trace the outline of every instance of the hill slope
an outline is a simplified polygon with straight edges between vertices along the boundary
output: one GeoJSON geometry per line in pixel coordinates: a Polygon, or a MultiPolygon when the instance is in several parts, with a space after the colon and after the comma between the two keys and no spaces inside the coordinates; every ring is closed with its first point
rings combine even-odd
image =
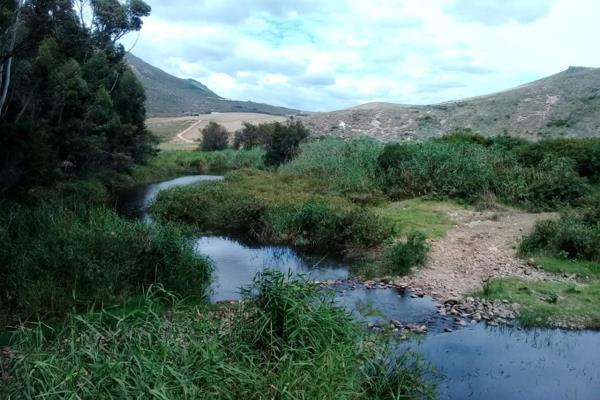
{"type": "Polygon", "coordinates": [[[145,62],[132,54],[128,54],[127,61],[144,86],[147,98],[146,106],[149,117],[172,116],[178,116],[188,114],[201,114],[213,112],[248,112],[280,115],[299,114],[298,110],[251,102],[235,101],[222,98],[198,81],[191,79],[181,79],[167,73],[145,62]]]}
{"type": "Polygon", "coordinates": [[[540,80],[505,91],[483,96],[433,105],[421,106],[403,105],[388,103],[371,103],[349,109],[327,113],[315,113],[304,119],[315,133],[347,137],[359,135],[366,135],[388,140],[424,138],[438,136],[454,130],[468,128],[487,136],[504,134],[532,138],[551,136],[600,136],[600,68],[571,67],[565,71],[540,80]]]}

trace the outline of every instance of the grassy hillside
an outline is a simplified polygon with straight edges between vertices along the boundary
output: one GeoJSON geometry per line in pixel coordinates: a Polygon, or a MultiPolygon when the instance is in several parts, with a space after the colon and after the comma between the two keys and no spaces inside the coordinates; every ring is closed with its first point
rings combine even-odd
{"type": "Polygon", "coordinates": [[[600,69],[577,67],[571,67],[567,70],[537,81],[508,90],[484,96],[432,105],[418,106],[387,103],[370,103],[353,108],[329,113],[312,114],[305,120],[317,133],[346,137],[365,135],[391,140],[435,137],[456,130],[471,129],[485,136],[509,134],[513,136],[535,139],[546,137],[583,137],[598,136],[600,131],[600,69]]]}
{"type": "Polygon", "coordinates": [[[147,63],[131,54],[127,54],[127,61],[129,65],[143,84],[147,96],[146,105],[148,116],[152,117],[169,116],[178,116],[188,114],[200,114],[214,112],[250,112],[277,115],[299,114],[298,110],[247,101],[237,101],[225,99],[217,95],[201,83],[192,79],[182,79],[169,74],[147,63]]]}

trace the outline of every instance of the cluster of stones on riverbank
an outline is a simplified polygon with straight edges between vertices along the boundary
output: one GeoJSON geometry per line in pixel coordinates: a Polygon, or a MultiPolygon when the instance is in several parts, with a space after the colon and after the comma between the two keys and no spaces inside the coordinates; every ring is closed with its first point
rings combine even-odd
{"type": "MultiPolygon", "coordinates": [[[[481,322],[491,326],[506,325],[513,325],[519,310],[519,305],[505,300],[501,301],[496,301],[470,297],[464,298],[450,298],[437,302],[438,312],[444,319],[453,323],[444,328],[444,332],[452,332],[454,328],[458,328],[481,322]]],[[[384,290],[389,289],[396,290],[413,298],[422,298],[428,295],[424,291],[418,288],[413,288],[403,283],[396,283],[392,281],[373,280],[359,281],[332,280],[323,282],[316,282],[317,285],[323,288],[346,287],[342,292],[360,287],[370,290],[384,290]]],[[[426,324],[405,324],[397,320],[390,320],[389,323],[368,323],[367,328],[373,331],[382,331],[388,329],[400,333],[410,332],[416,334],[426,334],[429,328],[426,324]]]]}

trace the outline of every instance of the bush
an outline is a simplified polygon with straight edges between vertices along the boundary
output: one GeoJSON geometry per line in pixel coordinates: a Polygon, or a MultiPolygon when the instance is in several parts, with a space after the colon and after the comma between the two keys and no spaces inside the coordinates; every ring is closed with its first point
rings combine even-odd
{"type": "Polygon", "coordinates": [[[68,208],[50,204],[27,206],[15,204],[4,204],[0,213],[0,303],[4,311],[25,317],[34,314],[62,314],[74,307],[79,309],[116,303],[127,297],[141,293],[144,287],[151,284],[161,284],[170,290],[186,295],[203,296],[203,290],[209,282],[211,268],[206,260],[196,257],[192,246],[181,230],[170,224],[149,226],[141,222],[133,222],[122,219],[111,210],[95,207],[68,208]]]}
{"type": "Polygon", "coordinates": [[[234,147],[237,149],[251,149],[257,147],[266,145],[273,133],[274,123],[266,123],[255,125],[245,122],[243,122],[243,127],[239,130],[235,132],[234,141],[234,147]]]}
{"type": "Polygon", "coordinates": [[[169,190],[159,194],[152,208],[153,212],[165,219],[192,224],[207,232],[225,234],[237,234],[253,240],[268,242],[285,243],[316,250],[321,249],[332,249],[341,252],[351,247],[368,248],[380,244],[392,234],[392,225],[368,210],[359,208],[342,209],[325,200],[309,200],[295,204],[283,203],[268,204],[246,191],[237,191],[235,183],[223,182],[206,182],[200,185],[169,190]]]}
{"type": "Polygon", "coordinates": [[[227,148],[229,144],[229,133],[226,128],[219,124],[211,120],[207,126],[203,128],[201,132],[202,138],[200,148],[203,151],[208,151],[223,150],[227,148]]]}
{"type": "Polygon", "coordinates": [[[595,138],[585,139],[563,138],[558,138],[554,139],[547,139],[536,142],[518,146],[513,149],[518,158],[519,162],[527,166],[535,167],[542,162],[546,157],[551,156],[555,158],[565,158],[572,161],[578,174],[583,177],[587,177],[597,183],[600,179],[600,139],[595,138]]]}
{"type": "Polygon", "coordinates": [[[204,182],[199,185],[172,189],[159,193],[157,199],[152,207],[152,211],[164,219],[193,224],[205,232],[242,235],[256,239],[263,233],[263,217],[266,211],[266,205],[256,197],[233,190],[224,182],[204,182]]]}
{"type": "Polygon", "coordinates": [[[409,198],[427,195],[432,195],[438,197],[454,197],[464,199],[471,202],[475,201],[485,194],[496,192],[499,184],[499,171],[509,168],[513,160],[505,155],[476,144],[427,142],[416,144],[395,144],[387,145],[378,160],[378,169],[382,179],[384,191],[393,198],[409,198]]]}
{"type": "Polygon", "coordinates": [[[535,167],[519,168],[509,172],[509,177],[506,181],[508,185],[521,181],[520,188],[504,193],[504,199],[512,203],[524,206],[532,210],[551,210],[578,203],[590,190],[586,180],[578,175],[573,161],[565,158],[556,158],[552,156],[547,156],[535,167]]]}
{"type": "Polygon", "coordinates": [[[401,199],[428,195],[442,198],[446,197],[462,199],[472,203],[492,195],[502,201],[536,210],[554,209],[575,204],[590,191],[586,180],[578,175],[572,160],[548,155],[535,167],[521,165],[514,154],[498,146],[486,146],[466,142],[462,139],[455,142],[431,142],[415,144],[388,144],[378,159],[378,172],[381,178],[384,191],[391,197],[401,199]]]}
{"type": "Polygon", "coordinates": [[[336,138],[325,138],[320,140],[309,142],[301,145],[298,157],[291,162],[281,167],[280,171],[285,174],[318,180],[320,185],[343,194],[361,194],[372,195],[380,192],[377,177],[377,160],[383,149],[383,144],[372,139],[354,139],[347,141],[340,140],[336,138]]]}
{"type": "Polygon", "coordinates": [[[388,270],[395,274],[404,275],[410,272],[412,267],[423,265],[427,261],[427,257],[430,247],[427,241],[426,235],[419,231],[413,231],[408,236],[407,241],[397,243],[389,247],[384,254],[384,263],[388,270]]]}
{"type": "Polygon", "coordinates": [[[299,121],[289,121],[284,124],[277,122],[272,123],[272,133],[269,137],[265,145],[266,152],[265,157],[265,165],[276,166],[290,161],[296,157],[300,143],[307,139],[310,133],[306,127],[299,121]]]}
{"type": "Polygon", "coordinates": [[[527,255],[541,253],[557,257],[578,259],[596,262],[600,262],[600,226],[598,218],[600,214],[600,202],[597,195],[588,198],[580,209],[563,212],[559,220],[542,221],[537,223],[532,233],[525,237],[520,244],[520,254],[527,255]]]}
{"type": "Polygon", "coordinates": [[[339,252],[352,247],[367,248],[378,245],[392,235],[392,225],[379,217],[371,211],[364,209],[358,209],[344,210],[336,208],[326,201],[310,200],[299,205],[273,207],[268,216],[269,230],[268,236],[279,242],[291,243],[297,246],[315,249],[333,249],[339,252]]]}

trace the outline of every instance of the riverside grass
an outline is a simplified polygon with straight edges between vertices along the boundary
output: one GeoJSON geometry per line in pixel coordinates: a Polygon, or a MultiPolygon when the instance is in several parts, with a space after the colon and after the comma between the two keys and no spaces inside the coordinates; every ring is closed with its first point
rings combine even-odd
{"type": "Polygon", "coordinates": [[[150,226],[140,221],[129,221],[118,216],[113,210],[98,205],[64,204],[52,200],[25,204],[3,202],[0,211],[0,313],[11,320],[41,317],[59,317],[74,309],[101,308],[140,294],[147,285],[160,284],[173,292],[188,296],[203,296],[203,289],[209,284],[212,267],[208,260],[196,256],[184,229],[169,223],[157,223],[150,226]]]}
{"type": "Polygon", "coordinates": [[[383,336],[366,335],[352,320],[351,315],[332,304],[330,299],[300,278],[288,279],[279,272],[267,271],[258,275],[244,293],[245,299],[240,304],[218,309],[187,305],[157,286],[147,291],[134,311],[110,310],[70,317],[63,327],[52,330],[42,325],[32,325],[19,331],[13,338],[12,356],[1,361],[3,384],[0,388],[0,397],[14,400],[30,398],[61,399],[70,396],[83,399],[122,398],[192,399],[202,398],[223,399],[429,399],[434,397],[434,388],[422,379],[430,371],[417,356],[404,352],[391,357],[391,343],[383,336]]]}

